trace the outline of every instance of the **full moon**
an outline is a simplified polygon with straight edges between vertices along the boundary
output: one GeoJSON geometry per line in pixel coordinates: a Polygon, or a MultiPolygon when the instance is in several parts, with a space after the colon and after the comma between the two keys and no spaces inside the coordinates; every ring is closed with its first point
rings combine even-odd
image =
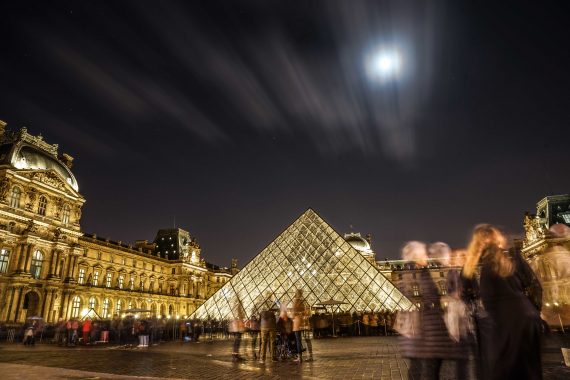
{"type": "Polygon", "coordinates": [[[401,59],[398,51],[394,49],[380,49],[369,54],[366,61],[366,67],[367,75],[372,79],[380,79],[384,80],[397,77],[401,69],[401,59]]]}

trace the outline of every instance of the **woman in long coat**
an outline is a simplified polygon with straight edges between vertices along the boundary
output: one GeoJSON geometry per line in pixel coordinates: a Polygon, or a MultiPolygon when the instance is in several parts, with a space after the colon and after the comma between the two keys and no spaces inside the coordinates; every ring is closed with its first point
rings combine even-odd
{"type": "Polygon", "coordinates": [[[530,268],[518,254],[511,258],[505,250],[507,239],[497,228],[487,224],[476,226],[467,251],[466,261],[462,274],[466,281],[476,282],[475,274],[477,267],[481,264],[481,270],[479,287],[480,307],[477,326],[480,349],[481,379],[542,379],[542,373],[540,351],[540,336],[541,322],[539,312],[524,293],[525,278],[533,278],[529,274],[530,268]]]}

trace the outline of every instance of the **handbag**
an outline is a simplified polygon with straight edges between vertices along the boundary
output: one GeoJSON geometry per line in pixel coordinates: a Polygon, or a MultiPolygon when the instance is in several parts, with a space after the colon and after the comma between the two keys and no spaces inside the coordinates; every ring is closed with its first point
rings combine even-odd
{"type": "Polygon", "coordinates": [[[452,298],[449,302],[445,310],[443,318],[450,337],[453,341],[458,342],[463,338],[466,338],[473,330],[473,325],[470,314],[468,311],[467,305],[462,301],[458,299],[452,298]]]}
{"type": "Polygon", "coordinates": [[[419,336],[421,332],[420,325],[420,314],[418,310],[413,310],[411,311],[398,311],[394,322],[393,329],[399,333],[399,334],[408,338],[411,338],[419,336]]]}

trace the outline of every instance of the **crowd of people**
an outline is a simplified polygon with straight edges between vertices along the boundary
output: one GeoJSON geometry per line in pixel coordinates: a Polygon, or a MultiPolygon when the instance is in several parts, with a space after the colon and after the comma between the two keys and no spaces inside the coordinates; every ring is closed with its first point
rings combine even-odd
{"type": "Polygon", "coordinates": [[[395,326],[401,334],[400,341],[402,355],[410,360],[409,379],[439,379],[443,360],[453,361],[458,379],[476,378],[481,379],[542,379],[540,348],[541,329],[545,328],[540,316],[540,304],[534,301],[540,298],[540,286],[529,265],[509,243],[504,234],[495,226],[484,224],[476,227],[467,249],[463,251],[453,251],[444,243],[428,244],[416,241],[408,242],[402,250],[402,259],[415,263],[419,273],[414,281],[422,290],[422,305],[415,305],[414,310],[399,313],[395,326]],[[447,287],[452,300],[447,307],[443,307],[440,293],[427,268],[428,258],[439,260],[458,269],[448,272],[447,287]],[[470,374],[469,357],[475,357],[474,374],[470,374]]]}

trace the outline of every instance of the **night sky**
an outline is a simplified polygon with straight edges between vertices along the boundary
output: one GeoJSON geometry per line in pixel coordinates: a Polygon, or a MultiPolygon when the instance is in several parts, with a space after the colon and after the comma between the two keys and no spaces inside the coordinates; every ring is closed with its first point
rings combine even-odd
{"type": "Polygon", "coordinates": [[[334,1],[211,1],[165,1],[4,1],[0,7],[0,117],[13,129],[23,126],[76,158],[73,169],[86,202],[82,218],[82,230],[125,242],[154,238],[157,229],[177,225],[198,238],[207,261],[227,266],[233,256],[246,263],[308,207],[312,207],[339,232],[371,233],[378,258],[395,258],[406,240],[445,241],[456,248],[464,245],[473,225],[482,222],[496,223],[515,235],[521,233],[523,213],[546,195],[570,192],[568,157],[570,138],[570,51],[567,37],[569,6],[503,1],[484,2],[334,1]],[[399,77],[380,80],[367,76],[365,60],[377,47],[398,49],[402,57],[399,77]]]}

